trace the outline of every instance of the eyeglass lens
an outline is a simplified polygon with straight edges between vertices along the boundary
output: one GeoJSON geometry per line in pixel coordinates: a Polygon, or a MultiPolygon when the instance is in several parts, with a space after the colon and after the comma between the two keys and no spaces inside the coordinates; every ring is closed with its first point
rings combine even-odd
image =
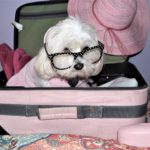
{"type": "MultiPolygon", "coordinates": [[[[53,63],[55,67],[59,69],[63,69],[68,68],[72,66],[74,62],[74,56],[71,54],[69,54],[65,53],[67,54],[58,55],[54,56],[53,59],[53,63]]],[[[96,49],[91,49],[86,51],[83,55],[82,57],[87,61],[91,63],[96,63],[98,60],[99,62],[99,60],[101,56],[101,52],[99,48],[94,48],[96,49]]]]}

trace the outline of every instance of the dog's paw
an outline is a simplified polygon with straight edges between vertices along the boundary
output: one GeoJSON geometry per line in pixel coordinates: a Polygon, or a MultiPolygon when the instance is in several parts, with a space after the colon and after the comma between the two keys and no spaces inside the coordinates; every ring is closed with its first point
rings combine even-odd
{"type": "Polygon", "coordinates": [[[51,85],[48,80],[44,80],[40,79],[41,80],[36,81],[36,86],[39,87],[51,87],[51,85]]]}
{"type": "Polygon", "coordinates": [[[80,81],[79,81],[76,87],[90,87],[90,86],[87,82],[86,80],[82,80],[80,81]]]}

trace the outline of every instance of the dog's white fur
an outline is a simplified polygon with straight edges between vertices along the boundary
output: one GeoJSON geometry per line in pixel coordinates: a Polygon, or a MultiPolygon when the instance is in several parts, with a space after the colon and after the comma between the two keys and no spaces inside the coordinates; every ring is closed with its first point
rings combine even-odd
{"type": "MultiPolygon", "coordinates": [[[[47,49],[49,54],[66,52],[63,49],[67,48],[72,52],[81,52],[83,48],[87,46],[90,47],[97,45],[98,45],[98,39],[95,30],[91,27],[77,18],[70,17],[60,22],[59,23],[49,29],[48,30],[45,34],[44,39],[44,43],[46,42],[47,49]]],[[[39,53],[36,57],[35,70],[36,71],[39,78],[37,82],[38,86],[50,86],[48,80],[55,77],[66,78],[66,79],[70,78],[79,77],[87,79],[87,78],[91,76],[96,75],[102,70],[103,62],[103,58],[98,62],[96,64],[92,64],[88,62],[88,61],[81,57],[78,57],[75,61],[71,68],[64,70],[58,70],[54,68],[51,64],[51,62],[47,56],[44,47],[42,47],[39,53]],[[78,63],[76,62],[82,62],[84,65],[83,69],[79,70],[74,69],[74,64],[78,63]]],[[[64,62],[59,62],[61,63],[65,63],[69,60],[64,60],[64,62]]]]}

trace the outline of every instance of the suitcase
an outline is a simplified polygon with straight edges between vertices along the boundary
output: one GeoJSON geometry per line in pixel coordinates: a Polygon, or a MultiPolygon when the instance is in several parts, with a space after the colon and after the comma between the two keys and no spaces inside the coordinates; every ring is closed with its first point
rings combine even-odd
{"type": "MultiPolygon", "coordinates": [[[[69,87],[59,88],[35,88],[13,87],[5,87],[6,80],[5,75],[2,73],[0,93],[0,126],[10,134],[20,134],[43,133],[79,134],[80,135],[92,136],[110,139],[117,139],[117,133],[120,128],[129,125],[141,123],[145,123],[146,121],[147,102],[148,86],[142,76],[133,64],[129,63],[126,57],[122,56],[122,57],[106,55],[106,60],[102,72],[98,75],[91,78],[99,85],[118,77],[122,77],[135,78],[138,83],[138,87],[98,87],[87,88],[81,87],[75,88],[69,87]]],[[[67,17],[67,0],[50,0],[52,1],[40,2],[35,2],[26,4],[18,8],[16,12],[16,16],[15,21],[23,25],[23,30],[19,32],[15,27],[14,31],[14,48],[22,47],[32,56],[34,56],[42,45],[43,38],[44,34],[49,27],[55,25],[58,21],[67,17]]]]}

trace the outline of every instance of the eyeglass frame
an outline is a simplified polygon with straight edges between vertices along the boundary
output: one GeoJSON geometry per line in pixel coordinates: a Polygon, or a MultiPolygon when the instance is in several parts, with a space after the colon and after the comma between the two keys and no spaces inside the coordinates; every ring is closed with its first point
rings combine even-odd
{"type": "Polygon", "coordinates": [[[75,61],[78,56],[83,57],[83,56],[86,52],[96,48],[99,48],[100,50],[100,58],[96,61],[92,64],[94,64],[100,61],[102,57],[104,46],[104,44],[99,41],[98,40],[98,45],[91,47],[87,47],[89,48],[84,49],[80,52],[76,52],[76,53],[69,52],[57,53],[49,54],[47,50],[46,43],[44,43],[44,48],[47,55],[50,60],[53,67],[58,70],[65,70],[71,68],[71,66],[64,68],[61,69],[55,66],[53,59],[55,56],[67,54],[68,55],[72,55],[74,58],[75,61]]]}

